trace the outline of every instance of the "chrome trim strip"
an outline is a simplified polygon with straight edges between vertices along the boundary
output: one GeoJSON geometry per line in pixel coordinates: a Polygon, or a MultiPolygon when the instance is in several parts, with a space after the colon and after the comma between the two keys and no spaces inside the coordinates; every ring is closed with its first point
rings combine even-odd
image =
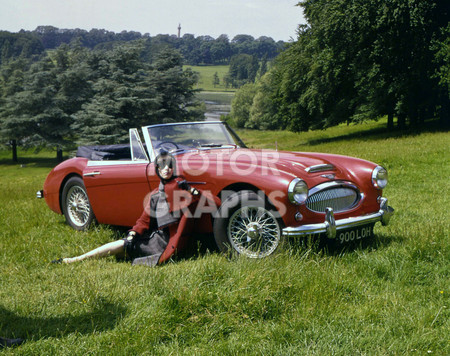
{"type": "Polygon", "coordinates": [[[346,218],[346,219],[335,220],[333,212],[331,208],[327,208],[325,220],[323,223],[309,224],[296,227],[288,227],[283,229],[282,234],[287,237],[297,237],[315,234],[326,233],[329,238],[335,238],[337,230],[347,229],[363,225],[375,223],[380,221],[384,227],[389,223],[390,219],[394,213],[394,209],[388,205],[388,200],[385,198],[381,198],[380,209],[378,212],[362,216],[346,218]]]}
{"type": "Polygon", "coordinates": [[[129,130],[130,150],[131,157],[132,161],[148,161],[148,156],[146,151],[143,146],[138,130],[135,128],[133,128],[129,130]],[[145,155],[145,159],[139,159],[134,157],[133,144],[133,134],[134,134],[137,140],[139,147],[144,154],[145,155]]]}
{"type": "Polygon", "coordinates": [[[148,129],[150,126],[143,126],[141,128],[144,138],[146,145],[148,156],[150,160],[150,162],[154,161],[156,157],[155,153],[154,153],[151,141],[149,134],[148,129]]]}
{"type": "Polygon", "coordinates": [[[328,182],[322,183],[314,187],[313,187],[309,190],[308,197],[320,191],[338,187],[344,187],[353,189],[359,193],[359,189],[358,188],[355,184],[345,181],[331,181],[333,182],[328,182]]]}
{"type": "Polygon", "coordinates": [[[309,173],[323,172],[324,171],[335,170],[335,167],[331,164],[318,164],[320,165],[316,165],[305,168],[305,171],[309,173]]]}
{"type": "Polygon", "coordinates": [[[141,128],[150,128],[162,126],[186,125],[199,124],[218,124],[218,123],[222,124],[222,121],[195,121],[191,122],[185,122],[169,123],[157,124],[144,126],[141,128]]]}
{"type": "Polygon", "coordinates": [[[93,171],[95,172],[91,172],[85,173],[83,175],[84,177],[93,176],[99,175],[102,174],[98,171],[93,171]]]}
{"type": "Polygon", "coordinates": [[[148,164],[149,162],[144,160],[136,161],[126,160],[122,161],[116,160],[108,160],[106,161],[88,161],[87,166],[87,167],[104,166],[110,166],[129,165],[144,164],[148,164]]]}

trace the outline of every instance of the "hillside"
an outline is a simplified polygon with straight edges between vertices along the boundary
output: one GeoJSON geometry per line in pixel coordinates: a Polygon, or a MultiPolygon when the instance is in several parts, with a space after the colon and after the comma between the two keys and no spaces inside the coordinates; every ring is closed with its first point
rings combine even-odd
{"type": "Polygon", "coordinates": [[[237,89],[229,87],[228,89],[225,85],[223,78],[228,73],[229,65],[211,66],[183,66],[184,69],[189,68],[195,72],[199,73],[199,80],[195,88],[202,91],[213,92],[229,92],[234,93],[237,89]],[[219,79],[219,84],[214,85],[214,76],[216,72],[219,79]]]}
{"type": "Polygon", "coordinates": [[[135,267],[111,258],[70,265],[53,265],[49,262],[56,257],[74,255],[121,237],[123,232],[109,226],[97,226],[86,232],[75,232],[64,223],[64,218],[50,211],[43,201],[34,198],[49,171],[56,163],[51,152],[20,151],[20,165],[9,164],[10,152],[0,150],[0,252],[0,336],[23,337],[28,341],[17,349],[5,350],[5,354],[133,354],[220,355],[224,354],[299,355],[324,355],[449,354],[449,296],[450,220],[447,213],[450,169],[448,164],[450,137],[449,132],[385,133],[384,122],[352,126],[343,125],[322,131],[304,133],[240,131],[242,138],[252,147],[274,148],[276,141],[279,149],[328,152],[355,156],[377,162],[389,169],[390,181],[385,193],[396,212],[389,226],[375,228],[376,236],[363,245],[338,251],[320,248],[312,241],[291,241],[275,256],[262,260],[226,257],[194,244],[189,254],[157,268],[135,267]]]}

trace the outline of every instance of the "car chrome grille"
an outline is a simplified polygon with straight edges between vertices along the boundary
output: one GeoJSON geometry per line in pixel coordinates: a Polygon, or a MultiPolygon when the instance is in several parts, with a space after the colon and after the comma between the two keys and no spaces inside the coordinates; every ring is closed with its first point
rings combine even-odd
{"type": "Polygon", "coordinates": [[[348,210],[356,206],[359,200],[359,193],[354,189],[346,187],[335,187],[329,189],[321,190],[313,194],[307,198],[306,202],[306,206],[312,211],[317,212],[324,213],[327,207],[331,207],[334,212],[340,212],[348,210]]]}

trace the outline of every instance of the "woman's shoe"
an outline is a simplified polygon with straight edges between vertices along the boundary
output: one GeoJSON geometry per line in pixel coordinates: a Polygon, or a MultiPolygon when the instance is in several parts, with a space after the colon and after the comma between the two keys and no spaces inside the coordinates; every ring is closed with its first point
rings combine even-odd
{"type": "Polygon", "coordinates": [[[11,339],[0,337],[0,348],[6,347],[10,347],[17,346],[23,343],[24,341],[24,340],[19,338],[15,339],[11,339]]]}

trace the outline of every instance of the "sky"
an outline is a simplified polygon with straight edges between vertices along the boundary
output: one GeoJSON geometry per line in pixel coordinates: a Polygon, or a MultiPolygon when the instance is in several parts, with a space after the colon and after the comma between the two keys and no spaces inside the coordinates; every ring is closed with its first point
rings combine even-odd
{"type": "Polygon", "coordinates": [[[300,0],[0,0],[0,30],[15,32],[22,30],[34,30],[37,26],[48,25],[63,29],[73,29],[78,28],[88,30],[95,28],[116,32],[127,31],[134,31],[148,33],[152,36],[159,34],[177,34],[178,25],[181,24],[181,35],[188,33],[195,36],[208,35],[216,38],[222,34],[227,34],[230,40],[237,34],[246,34],[257,38],[261,36],[272,37],[275,41],[296,39],[296,32],[298,25],[305,22],[300,8],[296,5],[300,0]]]}

